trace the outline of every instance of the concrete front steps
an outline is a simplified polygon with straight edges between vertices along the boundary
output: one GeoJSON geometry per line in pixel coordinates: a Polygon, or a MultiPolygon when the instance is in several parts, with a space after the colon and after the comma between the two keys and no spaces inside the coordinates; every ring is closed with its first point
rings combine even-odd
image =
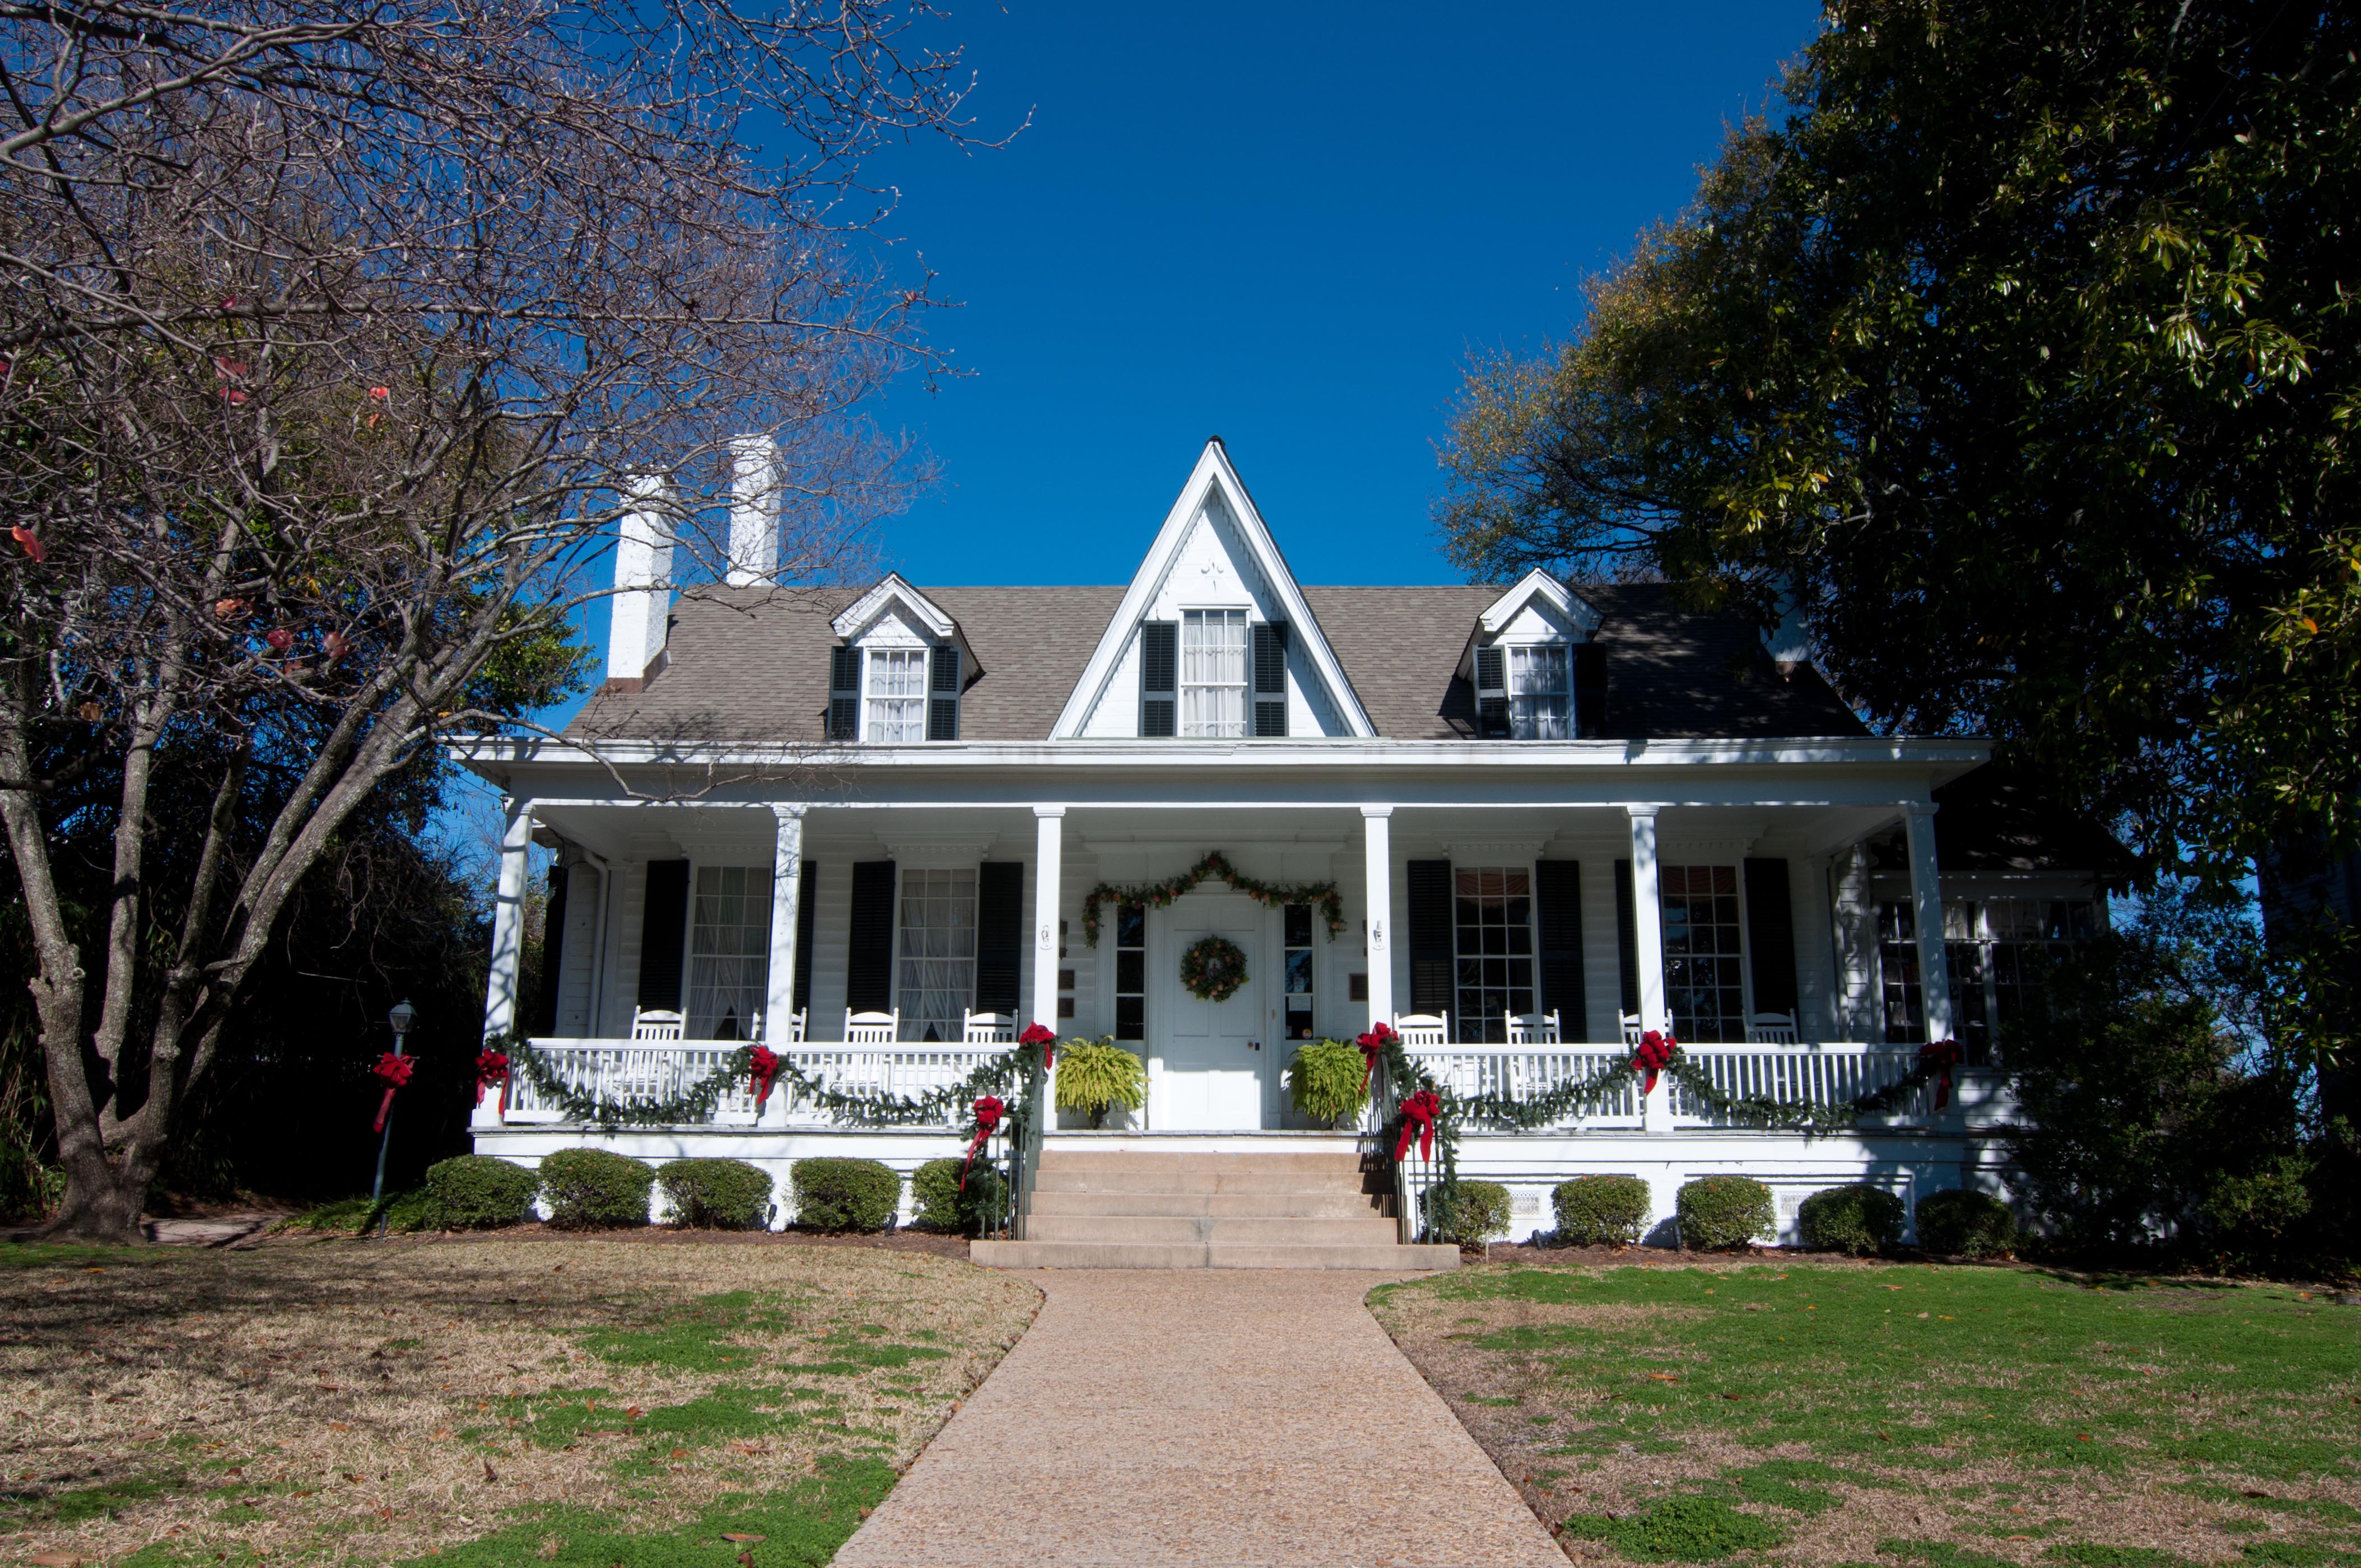
{"type": "Polygon", "coordinates": [[[970,1247],[973,1262],[997,1267],[1169,1269],[1180,1268],[1451,1269],[1459,1264],[1455,1245],[1400,1245],[1389,1191],[1374,1190],[1355,1153],[1235,1153],[1050,1149],[1042,1157],[1023,1241],[978,1241],[970,1247]]]}

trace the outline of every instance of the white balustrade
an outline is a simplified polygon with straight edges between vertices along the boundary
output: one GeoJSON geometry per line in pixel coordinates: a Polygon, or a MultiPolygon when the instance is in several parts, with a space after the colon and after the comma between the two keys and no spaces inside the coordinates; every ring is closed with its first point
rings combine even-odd
{"type": "MultiPolygon", "coordinates": [[[[748,1125],[756,1120],[750,1080],[731,1066],[741,1045],[730,1041],[653,1043],[603,1039],[536,1039],[531,1044],[539,1060],[565,1089],[619,1104],[658,1102],[679,1098],[712,1076],[728,1075],[719,1089],[712,1122],[721,1125],[748,1125]]],[[[916,1097],[960,1083],[977,1068],[1007,1048],[994,1046],[898,1044],[884,1046],[780,1042],[772,1048],[814,1083],[844,1093],[873,1097],[916,1097]]],[[[782,1072],[773,1089],[764,1124],[808,1126],[841,1125],[782,1072]]],[[[520,1069],[511,1073],[507,1118],[511,1123],[555,1123],[566,1119],[561,1104],[541,1093],[533,1078],[520,1069]]],[[[955,1107],[943,1117],[943,1125],[963,1123],[967,1109],[955,1107]]]]}
{"type": "MultiPolygon", "coordinates": [[[[1630,1051],[1620,1047],[1598,1045],[1553,1046],[1469,1044],[1408,1048],[1405,1054],[1431,1077],[1462,1099],[1481,1095],[1504,1095],[1525,1101],[1553,1092],[1567,1083],[1599,1077],[1630,1059],[1630,1051]]],[[[1552,1123],[1553,1127],[1638,1125],[1642,1111],[1636,1083],[1610,1091],[1591,1108],[1552,1123]]]]}
{"type": "MultiPolygon", "coordinates": [[[[1916,1068],[1915,1048],[1838,1043],[1834,1045],[1684,1046],[1682,1058],[1701,1070],[1717,1090],[1732,1097],[1766,1099],[1783,1104],[1841,1104],[1894,1084],[1916,1068]]],[[[1462,1099],[1494,1093],[1531,1101],[1569,1083],[1598,1077],[1631,1060],[1630,1048],[1611,1045],[1533,1046],[1515,1044],[1463,1044],[1407,1048],[1407,1056],[1439,1083],[1462,1099]]],[[[1639,1127],[1642,1118],[1636,1079],[1585,1110],[1550,1123],[1550,1129],[1639,1127]]],[[[1671,1088],[1675,1122],[1700,1127],[1722,1123],[1675,1080],[1671,1088]]],[[[1894,1118],[1924,1117],[1931,1109],[1924,1090],[1905,1098],[1885,1114],[1894,1118]]]]}

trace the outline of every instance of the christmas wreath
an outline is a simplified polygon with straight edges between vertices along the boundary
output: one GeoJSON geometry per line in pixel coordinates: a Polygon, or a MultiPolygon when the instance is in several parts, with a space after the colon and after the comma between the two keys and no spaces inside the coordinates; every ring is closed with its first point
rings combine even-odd
{"type": "Polygon", "coordinates": [[[1205,936],[1185,950],[1180,959],[1180,980],[1189,992],[1198,999],[1216,1003],[1225,1002],[1241,988],[1247,979],[1246,954],[1234,943],[1219,934],[1205,936]]]}

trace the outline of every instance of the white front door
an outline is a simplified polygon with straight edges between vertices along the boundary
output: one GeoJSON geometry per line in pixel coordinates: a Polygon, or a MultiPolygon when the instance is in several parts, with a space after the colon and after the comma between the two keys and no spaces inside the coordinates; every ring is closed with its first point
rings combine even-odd
{"type": "Polygon", "coordinates": [[[1164,1023],[1150,1035],[1160,1036],[1159,1096],[1150,1124],[1163,1130],[1219,1131],[1259,1128],[1263,1125],[1265,1051],[1260,1008],[1263,909],[1243,894],[1199,890],[1178,899],[1160,921],[1165,938],[1152,957],[1162,1005],[1151,1005],[1148,1015],[1164,1023]],[[1247,981],[1224,1002],[1208,1002],[1192,995],[1179,979],[1181,955],[1208,935],[1222,935],[1247,957],[1247,981]]]}

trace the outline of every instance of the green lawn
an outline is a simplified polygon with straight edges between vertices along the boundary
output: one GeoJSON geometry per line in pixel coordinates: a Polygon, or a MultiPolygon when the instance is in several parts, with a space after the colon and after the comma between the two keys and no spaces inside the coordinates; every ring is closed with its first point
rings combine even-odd
{"type": "Polygon", "coordinates": [[[2000,1563],[2164,1568],[2184,1563],[2361,1564],[2361,1310],[2287,1288],[2070,1279],[2019,1268],[1851,1266],[1800,1262],[1786,1266],[1570,1268],[1493,1265],[1378,1290],[1372,1308],[1576,1557],[1647,1562],[1766,1561],[1984,1568],[2000,1563]]]}

